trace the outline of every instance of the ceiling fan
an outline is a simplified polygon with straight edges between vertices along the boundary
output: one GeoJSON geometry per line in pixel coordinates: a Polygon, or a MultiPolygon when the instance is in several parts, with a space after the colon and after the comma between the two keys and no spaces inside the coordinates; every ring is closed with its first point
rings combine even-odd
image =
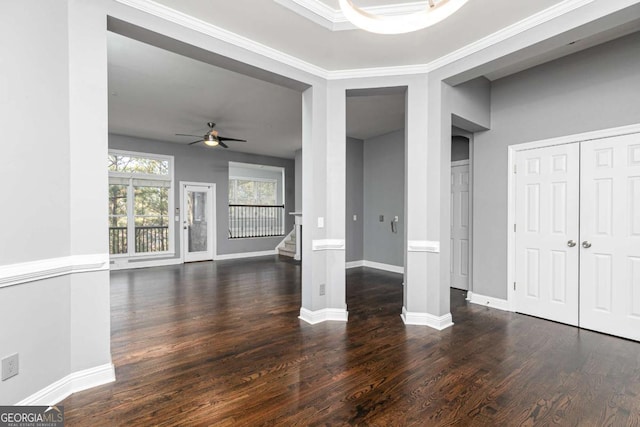
{"type": "MultiPolygon", "coordinates": [[[[246,142],[246,140],[226,137],[220,136],[217,130],[214,129],[216,124],[213,122],[208,122],[207,124],[210,130],[203,136],[199,139],[195,141],[188,144],[188,145],[192,145],[197,143],[202,142],[207,145],[213,147],[218,145],[228,149],[228,145],[224,141],[246,142]]],[[[176,134],[176,136],[189,136],[198,137],[198,135],[184,134],[176,134]]]]}

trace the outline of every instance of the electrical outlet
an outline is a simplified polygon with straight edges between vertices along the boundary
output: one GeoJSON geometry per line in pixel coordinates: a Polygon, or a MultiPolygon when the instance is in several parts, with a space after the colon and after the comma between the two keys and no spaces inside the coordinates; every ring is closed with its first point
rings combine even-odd
{"type": "Polygon", "coordinates": [[[18,353],[17,353],[2,359],[2,373],[1,377],[2,381],[4,381],[14,376],[18,375],[19,371],[19,357],[18,353]]]}
{"type": "Polygon", "coordinates": [[[326,289],[325,284],[321,284],[319,288],[319,294],[320,296],[324,296],[326,291],[326,289]]]}

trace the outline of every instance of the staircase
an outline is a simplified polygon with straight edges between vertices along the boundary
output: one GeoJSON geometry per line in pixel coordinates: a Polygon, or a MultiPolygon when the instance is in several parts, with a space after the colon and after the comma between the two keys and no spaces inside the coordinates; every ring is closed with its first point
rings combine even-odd
{"type": "Polygon", "coordinates": [[[289,236],[287,240],[284,241],[284,245],[278,248],[278,254],[284,256],[294,258],[296,250],[296,235],[295,230],[289,236]]]}

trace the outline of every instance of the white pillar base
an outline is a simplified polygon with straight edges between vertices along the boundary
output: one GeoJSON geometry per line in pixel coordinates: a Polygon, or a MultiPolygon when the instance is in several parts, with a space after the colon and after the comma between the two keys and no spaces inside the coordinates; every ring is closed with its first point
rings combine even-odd
{"type": "Polygon", "coordinates": [[[401,317],[405,325],[410,325],[427,326],[440,331],[453,326],[452,317],[450,313],[439,317],[426,313],[408,312],[404,306],[403,308],[401,317]]]}
{"type": "Polygon", "coordinates": [[[299,319],[313,325],[327,321],[338,321],[347,322],[348,318],[348,313],[346,309],[341,309],[329,308],[313,311],[301,307],[299,319]]]}

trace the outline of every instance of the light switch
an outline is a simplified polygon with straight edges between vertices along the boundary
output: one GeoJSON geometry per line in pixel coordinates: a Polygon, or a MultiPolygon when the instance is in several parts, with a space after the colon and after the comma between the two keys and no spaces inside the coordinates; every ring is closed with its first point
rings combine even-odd
{"type": "Polygon", "coordinates": [[[394,219],[395,222],[398,222],[399,221],[398,216],[395,216],[394,219]]]}
{"type": "Polygon", "coordinates": [[[357,221],[357,215],[354,214],[353,217],[353,221],[357,221]]]}
{"type": "Polygon", "coordinates": [[[318,217],[317,224],[318,228],[324,228],[324,217],[318,217]]]}
{"type": "Polygon", "coordinates": [[[384,215],[379,215],[379,222],[384,222],[384,215]]]}

